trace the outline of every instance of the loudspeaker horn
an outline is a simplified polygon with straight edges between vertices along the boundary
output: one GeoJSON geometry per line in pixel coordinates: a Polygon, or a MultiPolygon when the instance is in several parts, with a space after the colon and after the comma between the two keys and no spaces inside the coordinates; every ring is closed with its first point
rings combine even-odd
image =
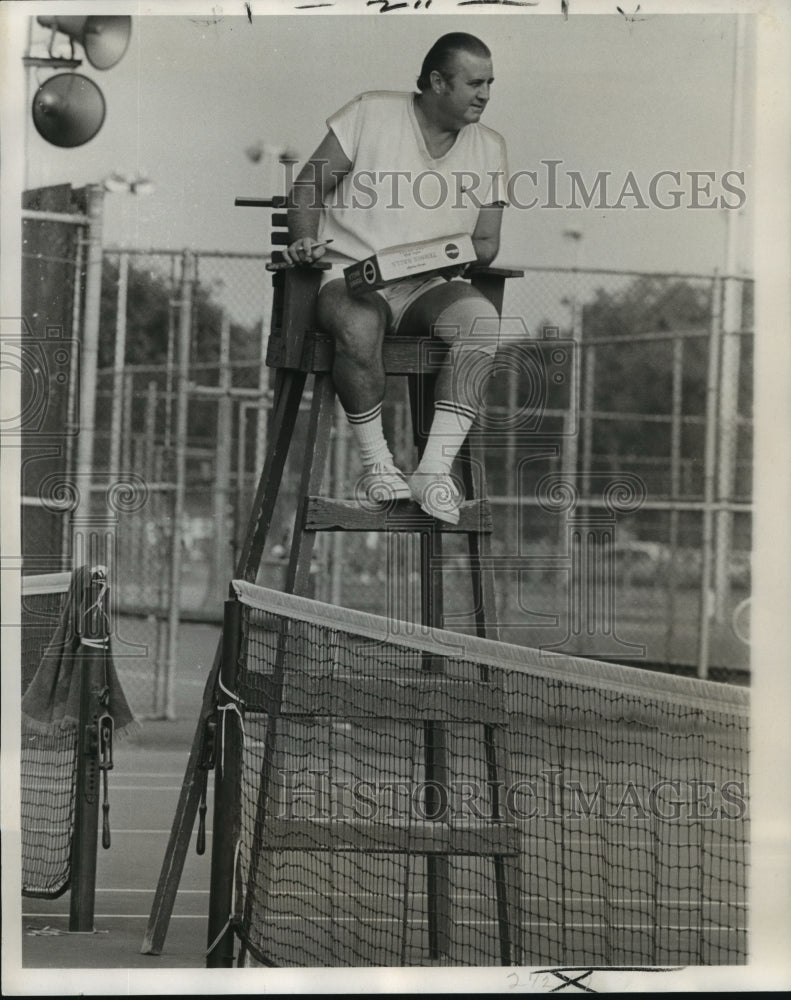
{"type": "Polygon", "coordinates": [[[33,98],[32,115],[36,129],[45,140],[58,147],[69,148],[80,146],[94,137],[102,126],[105,116],[105,101],[102,92],[93,81],[77,73],[63,73],[52,76],[40,86],[33,98]]]}
{"type": "Polygon", "coordinates": [[[117,64],[125,54],[129,43],[131,32],[131,16],[42,16],[37,17],[38,24],[69,36],[72,46],[76,42],[82,46],[89,63],[96,69],[105,70],[117,64]]]}

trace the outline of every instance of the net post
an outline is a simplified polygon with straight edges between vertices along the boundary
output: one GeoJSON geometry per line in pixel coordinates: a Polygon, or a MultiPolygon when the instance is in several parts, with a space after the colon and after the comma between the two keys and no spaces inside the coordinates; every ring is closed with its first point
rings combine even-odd
{"type": "MultiPolygon", "coordinates": [[[[94,930],[95,897],[99,810],[99,742],[98,719],[101,710],[100,697],[103,680],[101,673],[103,664],[99,657],[85,656],[80,652],[80,662],[74,666],[80,671],[80,706],[77,741],[77,766],[75,815],[71,854],[71,883],[69,928],[70,932],[89,932],[94,930]]],[[[105,584],[103,576],[92,574],[89,583],[80,595],[79,606],[72,609],[75,619],[76,631],[82,638],[100,641],[109,641],[109,633],[104,615],[99,606],[100,590],[105,584]]]]}
{"type": "Polygon", "coordinates": [[[236,722],[231,721],[228,716],[233,714],[237,704],[233,694],[236,687],[241,639],[242,611],[240,602],[234,598],[225,601],[224,612],[218,705],[220,735],[215,766],[215,788],[213,817],[208,932],[206,966],[210,968],[231,968],[234,959],[233,897],[235,858],[239,824],[239,730],[236,722]]]}

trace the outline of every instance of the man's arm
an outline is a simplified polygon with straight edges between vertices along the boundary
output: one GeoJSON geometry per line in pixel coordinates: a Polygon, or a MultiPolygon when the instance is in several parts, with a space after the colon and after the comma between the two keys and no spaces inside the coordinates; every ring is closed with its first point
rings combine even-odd
{"type": "Polygon", "coordinates": [[[476,253],[476,261],[463,265],[454,265],[441,269],[439,273],[449,280],[459,276],[463,276],[472,268],[477,266],[486,267],[494,260],[499,250],[503,205],[499,204],[481,206],[472,238],[473,246],[476,253]]]}
{"type": "Polygon", "coordinates": [[[476,264],[487,267],[495,258],[499,250],[503,208],[503,204],[484,205],[480,210],[472,239],[477,259],[476,264]]]}
{"type": "Polygon", "coordinates": [[[317,238],[322,203],[352,167],[334,133],[330,130],[297,177],[290,193],[290,204],[288,210],[288,229],[291,242],[283,254],[294,263],[303,263],[318,259],[326,253],[323,247],[312,248],[317,238]]]}

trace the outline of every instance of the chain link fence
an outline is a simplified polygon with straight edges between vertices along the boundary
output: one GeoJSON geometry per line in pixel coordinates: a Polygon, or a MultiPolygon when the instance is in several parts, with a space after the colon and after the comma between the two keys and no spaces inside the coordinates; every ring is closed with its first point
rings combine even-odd
{"type": "Polygon", "coordinates": [[[98,515],[106,501],[98,499],[103,487],[115,482],[130,495],[116,517],[115,554],[117,569],[118,636],[115,649],[120,671],[138,711],[153,717],[174,717],[176,709],[179,622],[186,619],[216,618],[225,596],[265,450],[269,370],[263,365],[269,284],[261,257],[107,250],[104,261],[94,457],[94,509],[98,515]]]}
{"type": "MultiPolygon", "coordinates": [[[[534,337],[552,331],[551,352],[566,339],[565,361],[554,371],[551,354],[544,357],[544,371],[568,390],[557,418],[557,455],[530,460],[528,435],[516,446],[522,472],[515,500],[500,499],[511,517],[495,519],[498,544],[512,551],[514,516],[517,512],[517,543],[524,559],[518,571],[520,582],[506,588],[504,620],[518,623],[525,609],[537,614],[532,627],[515,626],[515,636],[529,644],[727,679],[742,679],[749,667],[749,648],[734,621],[737,611],[743,614],[750,592],[752,429],[752,281],[693,275],[531,270],[518,282],[509,283],[504,313],[523,316],[534,337]],[[596,549],[595,558],[573,550],[574,539],[596,549]],[[582,594],[573,575],[589,574],[582,594]],[[555,566],[539,565],[541,548],[555,566]]],[[[514,491],[492,477],[490,488],[495,498],[514,491]]]]}
{"type": "MultiPolygon", "coordinates": [[[[503,315],[523,325],[525,337],[500,351],[481,418],[494,523],[493,546],[503,640],[648,666],[741,680],[748,670],[752,467],[752,281],[706,275],[652,274],[583,270],[531,269],[507,283],[503,315]]],[[[218,618],[241,544],[266,447],[271,375],[264,362],[272,290],[263,255],[106,253],[106,311],[97,402],[97,469],[119,468],[144,479],[147,502],[131,514],[119,535],[123,609],[130,639],[160,650],[173,642],[166,630],[184,618],[218,618]],[[121,350],[117,305],[126,280],[126,338],[121,350]]],[[[416,614],[419,593],[418,571],[399,567],[404,580],[395,585],[395,546],[381,535],[319,534],[314,560],[314,596],[379,613],[416,614]]],[[[298,425],[258,582],[278,588],[282,583],[295,506],[305,415],[298,425]]],[[[385,428],[396,458],[408,471],[415,460],[404,380],[392,380],[385,403],[385,428]]],[[[324,490],[351,497],[361,469],[344,421],[337,419],[324,490]]],[[[447,540],[444,571],[450,575],[449,624],[464,630],[472,620],[464,552],[457,540],[447,540]]],[[[153,690],[167,689],[168,666],[152,670],[153,690]]]]}
{"type": "MultiPolygon", "coordinates": [[[[752,448],[753,283],[728,276],[534,268],[507,282],[503,316],[522,325],[525,335],[499,352],[480,423],[485,438],[502,638],[513,642],[740,681],[749,669],[752,448]]],[[[272,287],[264,255],[106,249],[103,261],[92,477],[92,515],[109,530],[115,565],[119,668],[134,709],[143,716],[173,717],[179,622],[187,618],[217,620],[240,549],[266,448],[272,374],[264,365],[272,287]]],[[[415,558],[404,567],[404,544],[376,535],[337,533],[317,538],[312,578],[314,596],[339,604],[413,617],[419,606],[419,575],[415,558]]],[[[83,308],[84,241],[73,227],[60,230],[65,246],[35,233],[44,216],[26,222],[27,281],[55,280],[62,303],[61,338],[77,344],[83,308]]],[[[60,570],[75,526],[68,497],[53,494],[49,475],[36,475],[24,492],[23,545],[31,571],[60,570]]],[[[291,533],[305,429],[300,417],[259,578],[263,585],[281,587],[291,533]]],[[[386,433],[398,462],[408,471],[416,462],[403,380],[391,380],[384,412],[386,433]]],[[[361,469],[344,420],[337,419],[325,479],[325,491],[352,497],[361,469]]],[[[472,620],[465,553],[451,538],[445,547],[449,625],[465,629],[472,620]]],[[[73,466],[79,387],[71,380],[44,414],[60,436],[56,457],[59,469],[73,466]]],[[[40,439],[25,464],[25,475],[47,458],[40,439]]]]}

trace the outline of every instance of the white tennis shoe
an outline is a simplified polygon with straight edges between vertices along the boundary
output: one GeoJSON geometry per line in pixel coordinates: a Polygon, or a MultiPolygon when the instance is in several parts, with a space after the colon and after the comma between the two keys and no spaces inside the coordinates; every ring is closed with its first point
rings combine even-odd
{"type": "Polygon", "coordinates": [[[383,462],[377,462],[365,469],[359,483],[363,496],[371,503],[378,504],[387,504],[399,499],[409,499],[412,495],[406,479],[397,467],[391,463],[383,462]]]}
{"type": "Polygon", "coordinates": [[[459,521],[459,510],[463,497],[455,478],[447,473],[427,473],[415,472],[409,481],[412,496],[424,512],[441,521],[456,525],[459,521]]]}

